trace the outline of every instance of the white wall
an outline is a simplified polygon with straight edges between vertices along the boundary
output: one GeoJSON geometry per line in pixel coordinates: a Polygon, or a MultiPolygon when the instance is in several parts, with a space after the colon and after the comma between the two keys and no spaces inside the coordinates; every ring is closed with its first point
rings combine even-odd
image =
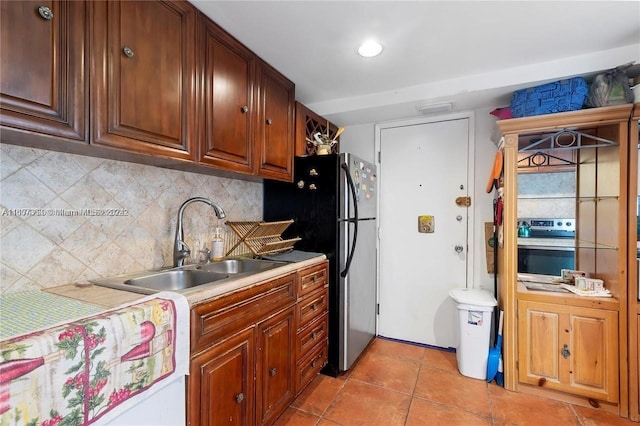
{"type": "Polygon", "coordinates": [[[350,126],[346,128],[340,139],[340,151],[351,153],[375,165],[374,140],[374,124],[363,124],[365,125],[350,126]]]}

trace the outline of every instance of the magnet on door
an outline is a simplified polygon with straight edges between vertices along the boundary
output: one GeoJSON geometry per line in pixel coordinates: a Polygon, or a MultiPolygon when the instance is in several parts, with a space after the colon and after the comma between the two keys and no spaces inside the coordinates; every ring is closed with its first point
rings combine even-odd
{"type": "Polygon", "coordinates": [[[435,220],[434,216],[428,215],[420,215],[422,216],[418,216],[418,232],[423,233],[433,233],[434,231],[435,220]]]}

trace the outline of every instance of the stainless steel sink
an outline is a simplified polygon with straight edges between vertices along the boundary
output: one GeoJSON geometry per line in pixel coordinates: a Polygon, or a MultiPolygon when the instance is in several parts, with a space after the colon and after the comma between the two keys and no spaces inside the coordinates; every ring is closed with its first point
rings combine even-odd
{"type": "Polygon", "coordinates": [[[255,273],[272,269],[283,265],[283,263],[271,261],[250,259],[227,259],[224,260],[202,265],[197,267],[197,270],[214,272],[226,274],[232,274],[255,273]]]}
{"type": "Polygon", "coordinates": [[[248,259],[227,259],[221,261],[198,265],[192,265],[156,271],[145,271],[105,278],[90,280],[97,285],[146,294],[151,294],[161,291],[180,291],[207,284],[221,284],[239,278],[283,266],[285,263],[272,261],[248,259]]]}
{"type": "Polygon", "coordinates": [[[141,277],[126,280],[123,284],[160,291],[175,290],[181,290],[225,279],[230,275],[216,272],[210,272],[198,270],[171,270],[141,277]]]}

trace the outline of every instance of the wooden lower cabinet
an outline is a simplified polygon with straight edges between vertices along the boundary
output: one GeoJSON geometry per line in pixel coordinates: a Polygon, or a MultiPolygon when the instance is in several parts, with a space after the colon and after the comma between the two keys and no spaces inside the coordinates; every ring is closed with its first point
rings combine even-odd
{"type": "Polygon", "coordinates": [[[254,388],[254,376],[255,336],[253,328],[249,328],[214,346],[208,350],[192,358],[190,368],[190,375],[188,381],[188,416],[190,425],[248,425],[253,424],[254,388]]]}
{"type": "Polygon", "coordinates": [[[288,405],[292,401],[295,392],[293,370],[294,372],[294,359],[292,355],[295,351],[295,341],[294,308],[290,307],[272,318],[258,325],[258,344],[257,351],[258,355],[257,364],[256,383],[258,396],[256,402],[257,424],[271,424],[288,405]]]}
{"type": "Polygon", "coordinates": [[[561,305],[523,300],[518,300],[519,349],[519,382],[564,392],[597,400],[615,403],[619,402],[618,375],[619,358],[618,347],[618,311],[561,305]]]}
{"type": "Polygon", "coordinates": [[[327,360],[327,289],[328,261],[299,270],[194,306],[191,310],[191,361],[187,389],[187,424],[191,426],[228,425],[272,425],[294,399],[319,372],[327,360]]]}

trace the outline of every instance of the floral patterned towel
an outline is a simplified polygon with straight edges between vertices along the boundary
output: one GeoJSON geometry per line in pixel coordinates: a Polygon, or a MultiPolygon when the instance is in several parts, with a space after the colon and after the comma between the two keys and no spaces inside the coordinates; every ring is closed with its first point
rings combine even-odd
{"type": "Polygon", "coordinates": [[[87,425],[100,423],[116,416],[134,404],[170,383],[172,378],[188,374],[189,342],[189,308],[187,300],[176,293],[162,292],[129,305],[78,320],[68,324],[53,327],[0,342],[0,425],[87,425]]]}

